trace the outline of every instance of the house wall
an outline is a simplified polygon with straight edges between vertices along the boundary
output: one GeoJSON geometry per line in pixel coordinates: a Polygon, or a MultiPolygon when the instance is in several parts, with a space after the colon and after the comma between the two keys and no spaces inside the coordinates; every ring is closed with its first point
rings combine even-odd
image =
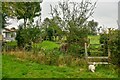
{"type": "Polygon", "coordinates": [[[3,40],[8,41],[14,41],[16,36],[16,32],[2,32],[3,40]]]}

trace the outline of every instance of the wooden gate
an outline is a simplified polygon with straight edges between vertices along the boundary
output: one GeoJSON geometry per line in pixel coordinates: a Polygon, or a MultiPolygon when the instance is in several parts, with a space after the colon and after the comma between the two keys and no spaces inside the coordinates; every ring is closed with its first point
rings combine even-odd
{"type": "MultiPolygon", "coordinates": [[[[85,59],[86,59],[88,64],[93,64],[91,63],[96,62],[96,64],[109,64],[109,62],[110,52],[108,48],[108,55],[106,56],[89,56],[88,54],[88,50],[89,44],[88,46],[86,42],[85,45],[85,59]]],[[[99,44],[94,44],[97,45],[101,45],[99,44]]],[[[97,53],[97,52],[96,51],[96,53],[97,53]]]]}

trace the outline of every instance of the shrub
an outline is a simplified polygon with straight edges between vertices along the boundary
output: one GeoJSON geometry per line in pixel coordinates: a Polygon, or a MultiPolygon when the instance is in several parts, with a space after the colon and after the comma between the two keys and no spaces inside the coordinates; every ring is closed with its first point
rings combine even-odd
{"type": "Polygon", "coordinates": [[[41,40],[41,30],[39,28],[35,27],[31,28],[33,27],[23,29],[22,28],[19,30],[18,30],[16,38],[17,42],[19,48],[23,48],[28,47],[26,48],[31,47],[33,46],[31,45],[32,43],[41,42],[42,38],[41,40]]]}
{"type": "MultiPolygon", "coordinates": [[[[70,52],[77,55],[80,54],[81,57],[84,52],[85,43],[88,43],[88,37],[87,39],[88,33],[88,29],[86,28],[78,28],[75,26],[72,27],[71,25],[70,32],[67,37],[67,42],[69,45],[68,50],[69,48],[69,52],[70,52]]],[[[84,27],[85,27],[85,26],[84,25],[84,27]]]]}
{"type": "Polygon", "coordinates": [[[112,63],[120,67],[120,31],[118,30],[114,31],[111,31],[109,35],[110,35],[109,38],[110,36],[109,41],[109,46],[111,54],[111,59],[112,63]]]}
{"type": "Polygon", "coordinates": [[[76,43],[77,44],[70,44],[68,51],[68,53],[73,55],[76,56],[83,57],[84,53],[84,47],[83,47],[76,43]]]}
{"type": "Polygon", "coordinates": [[[32,45],[32,49],[33,53],[37,54],[41,49],[40,43],[35,43],[33,44],[32,45]]]}
{"type": "Polygon", "coordinates": [[[106,53],[107,55],[108,53],[108,49],[110,49],[109,52],[111,53],[110,58],[111,63],[120,67],[120,31],[118,30],[113,30],[109,29],[109,33],[107,34],[102,34],[101,37],[100,41],[101,40],[100,42],[104,44],[103,48],[106,53]]]}
{"type": "Polygon", "coordinates": [[[103,51],[103,54],[101,55],[108,55],[108,41],[109,39],[108,34],[104,33],[105,34],[101,34],[100,37],[100,43],[102,44],[101,51],[103,51]]]}

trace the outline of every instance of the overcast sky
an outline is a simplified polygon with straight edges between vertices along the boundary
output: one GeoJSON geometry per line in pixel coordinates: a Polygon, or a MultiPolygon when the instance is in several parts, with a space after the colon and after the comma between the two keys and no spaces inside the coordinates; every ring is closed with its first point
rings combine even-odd
{"type": "MultiPolygon", "coordinates": [[[[108,28],[110,27],[115,28],[119,27],[117,26],[118,12],[118,1],[120,0],[98,0],[97,4],[96,7],[95,12],[93,16],[93,19],[99,23],[99,25],[101,25],[108,28]]],[[[50,11],[50,5],[51,3],[54,7],[55,3],[56,5],[58,1],[61,1],[59,0],[43,0],[43,3],[41,4],[42,6],[42,20],[47,17],[50,17],[49,13],[50,11]]],[[[82,0],[69,0],[72,1],[80,2],[82,0]]],[[[92,2],[97,1],[97,0],[91,0],[92,2]]]]}

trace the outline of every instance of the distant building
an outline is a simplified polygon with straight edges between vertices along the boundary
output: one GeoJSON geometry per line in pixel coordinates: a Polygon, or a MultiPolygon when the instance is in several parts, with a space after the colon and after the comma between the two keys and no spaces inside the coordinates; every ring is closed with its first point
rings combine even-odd
{"type": "Polygon", "coordinates": [[[118,29],[120,29],[120,0],[118,3],[118,29]]]}
{"type": "Polygon", "coordinates": [[[17,30],[19,30],[15,28],[17,27],[13,27],[10,26],[6,27],[2,30],[2,35],[3,41],[15,41],[16,33],[17,30]]]}

